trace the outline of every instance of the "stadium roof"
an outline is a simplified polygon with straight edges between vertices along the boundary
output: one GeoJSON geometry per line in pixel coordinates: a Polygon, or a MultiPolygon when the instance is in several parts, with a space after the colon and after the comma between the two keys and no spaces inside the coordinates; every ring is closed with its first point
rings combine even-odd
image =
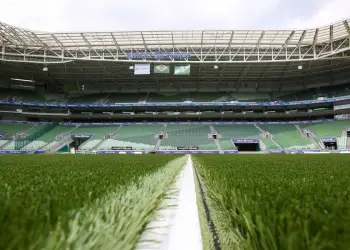
{"type": "Polygon", "coordinates": [[[229,30],[181,31],[146,31],[112,32],[60,33],[38,32],[16,27],[0,22],[0,60],[45,63],[56,63],[77,60],[95,60],[131,62],[136,61],[167,61],[171,62],[210,63],[214,62],[221,63],[263,62],[274,61],[302,61],[320,59],[325,59],[336,56],[343,57],[342,53],[350,50],[350,18],[324,27],[302,30],[263,30],[259,31],[229,30]],[[156,57],[160,52],[164,56],[156,57]]]}

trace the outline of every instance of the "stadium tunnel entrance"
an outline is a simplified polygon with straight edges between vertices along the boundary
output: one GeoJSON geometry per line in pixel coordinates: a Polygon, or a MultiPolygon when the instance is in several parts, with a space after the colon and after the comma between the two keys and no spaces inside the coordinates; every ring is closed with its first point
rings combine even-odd
{"type": "Polygon", "coordinates": [[[325,148],[325,149],[336,150],[338,149],[337,140],[336,138],[321,138],[321,142],[322,142],[325,148]]]}
{"type": "Polygon", "coordinates": [[[238,151],[241,152],[259,152],[261,151],[259,139],[232,139],[233,143],[238,151]]]}
{"type": "Polygon", "coordinates": [[[92,135],[72,135],[72,137],[71,137],[73,141],[70,143],[69,147],[70,149],[74,149],[75,151],[79,149],[81,145],[82,145],[91,138],[94,136],[92,135]]]}

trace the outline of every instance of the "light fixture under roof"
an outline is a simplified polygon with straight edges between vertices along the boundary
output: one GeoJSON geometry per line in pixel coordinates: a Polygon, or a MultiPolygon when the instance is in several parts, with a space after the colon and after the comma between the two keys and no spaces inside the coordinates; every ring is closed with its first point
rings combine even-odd
{"type": "Polygon", "coordinates": [[[27,82],[35,83],[35,81],[34,80],[26,79],[15,78],[11,78],[12,81],[16,81],[27,82]]]}

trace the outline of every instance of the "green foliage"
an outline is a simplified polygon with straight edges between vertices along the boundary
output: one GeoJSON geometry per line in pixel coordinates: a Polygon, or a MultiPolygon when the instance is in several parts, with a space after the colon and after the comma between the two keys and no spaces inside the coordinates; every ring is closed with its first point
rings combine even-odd
{"type": "MultiPolygon", "coordinates": [[[[124,203],[117,208],[127,211],[131,205],[136,206],[141,197],[150,197],[151,201],[157,200],[160,196],[159,190],[156,196],[151,195],[154,189],[145,189],[143,177],[154,176],[168,162],[177,156],[131,155],[108,156],[85,155],[74,156],[68,155],[56,155],[52,156],[0,156],[0,249],[40,249],[51,244],[48,249],[55,249],[55,244],[52,243],[52,232],[59,232],[59,239],[62,244],[62,236],[71,232],[72,219],[80,223],[79,216],[85,216],[86,212],[80,212],[103,206],[112,197],[117,198],[124,203]],[[139,198],[132,203],[127,201],[133,200],[123,197],[123,193],[127,193],[129,198],[134,194],[131,190],[137,191],[139,198]],[[50,235],[51,242],[46,241],[50,235]],[[141,193],[138,189],[143,189],[141,193]],[[130,185],[131,189],[127,189],[130,185]]],[[[147,209],[148,213],[152,211],[152,207],[147,209]]],[[[167,173],[171,177],[175,172],[167,173]]],[[[142,200],[142,204],[146,204],[146,200],[142,200]]],[[[142,227],[144,221],[139,223],[142,227]]],[[[126,226],[119,223],[121,227],[126,226]]],[[[155,188],[160,187],[155,184],[155,188]]]]}
{"type": "Polygon", "coordinates": [[[217,156],[202,155],[193,157],[195,165],[205,186],[213,218],[220,235],[220,241],[223,249],[260,249],[269,250],[280,249],[297,250],[310,249],[329,249],[346,250],[350,249],[350,170],[349,157],[345,155],[264,155],[234,156],[223,155],[217,156]]]}

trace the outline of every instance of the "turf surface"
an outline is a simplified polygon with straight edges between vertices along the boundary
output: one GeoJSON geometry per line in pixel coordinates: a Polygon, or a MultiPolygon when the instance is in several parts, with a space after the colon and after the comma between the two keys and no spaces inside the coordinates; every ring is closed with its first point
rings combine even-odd
{"type": "Polygon", "coordinates": [[[205,187],[211,213],[216,227],[219,233],[221,249],[262,249],[266,250],[283,249],[297,250],[310,249],[329,249],[346,250],[350,249],[350,157],[346,155],[247,155],[243,156],[213,155],[199,155],[193,156],[195,166],[205,187]]]}
{"type": "MultiPolygon", "coordinates": [[[[0,156],[0,249],[42,249],[47,243],[46,241],[50,232],[56,230],[58,220],[68,233],[69,222],[76,214],[72,212],[84,207],[93,207],[100,203],[97,200],[112,192],[116,192],[136,182],[143,176],[154,174],[160,170],[164,165],[178,156],[130,155],[122,155],[118,156],[74,155],[26,156],[14,156],[0,156]]],[[[117,194],[113,196],[122,199],[122,195],[117,194]]],[[[128,202],[122,208],[128,210],[128,202]]],[[[144,195],[149,195],[146,189],[144,195]]]]}

